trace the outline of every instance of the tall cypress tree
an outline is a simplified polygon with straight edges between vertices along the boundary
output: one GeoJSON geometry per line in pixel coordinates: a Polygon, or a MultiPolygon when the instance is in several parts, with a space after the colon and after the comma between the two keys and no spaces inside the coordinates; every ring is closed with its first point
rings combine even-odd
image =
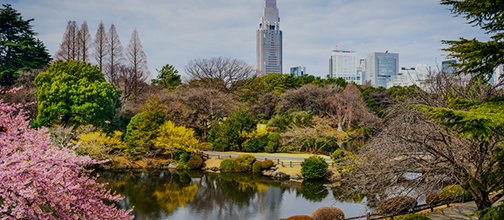
{"type": "Polygon", "coordinates": [[[2,4],[3,8],[0,8],[0,85],[12,85],[17,78],[17,70],[26,70],[40,68],[48,63],[51,59],[42,41],[33,37],[37,34],[32,29],[32,25],[30,24],[34,19],[23,20],[21,13],[12,8],[10,4],[2,4]]]}

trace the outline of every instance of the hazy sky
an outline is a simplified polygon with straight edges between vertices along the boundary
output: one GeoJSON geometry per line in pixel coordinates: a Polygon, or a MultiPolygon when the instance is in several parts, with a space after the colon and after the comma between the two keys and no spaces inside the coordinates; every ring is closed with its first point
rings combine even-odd
{"type": "MultiPolygon", "coordinates": [[[[148,60],[152,78],[157,75],[156,70],[168,63],[173,65],[183,74],[185,65],[192,59],[216,57],[220,56],[241,59],[252,65],[256,64],[256,34],[263,0],[61,0],[5,0],[21,13],[24,19],[34,18],[34,29],[53,55],[58,51],[68,20],[77,21],[79,27],[86,19],[93,39],[100,21],[104,22],[107,30],[113,22],[125,49],[136,27],[148,60]]],[[[453,17],[446,6],[440,6],[438,0],[277,0],[281,20],[280,27],[283,32],[283,72],[288,73],[291,66],[301,65],[306,67],[309,74],[317,76],[326,76],[328,72],[328,62],[332,50],[338,45],[339,49],[356,51],[359,58],[364,58],[368,53],[387,51],[400,54],[400,66],[410,67],[422,62],[436,67],[445,58],[440,41],[444,39],[472,38],[476,37],[481,40],[488,40],[489,36],[476,27],[471,27],[463,17],[453,17]]]]}

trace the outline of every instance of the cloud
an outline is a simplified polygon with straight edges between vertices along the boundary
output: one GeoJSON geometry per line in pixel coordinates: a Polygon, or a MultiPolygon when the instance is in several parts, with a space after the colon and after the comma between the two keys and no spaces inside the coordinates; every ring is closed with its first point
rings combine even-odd
{"type": "MultiPolygon", "coordinates": [[[[241,59],[253,65],[256,63],[256,32],[263,0],[186,0],[182,1],[168,0],[143,0],[24,0],[12,1],[6,0],[26,18],[35,18],[34,29],[53,55],[58,49],[68,20],[75,20],[80,24],[85,20],[89,23],[90,33],[94,36],[99,22],[103,21],[107,29],[114,22],[124,47],[128,45],[133,30],[137,27],[153,78],[158,74],[154,71],[168,63],[173,65],[182,72],[184,67],[191,59],[221,56],[241,59]]],[[[456,39],[460,37],[489,39],[481,30],[466,24],[463,18],[452,16],[445,6],[440,6],[437,0],[419,0],[413,1],[393,0],[279,0],[277,4],[280,10],[281,22],[280,26],[283,31],[283,65],[284,72],[288,72],[290,66],[301,65],[307,67],[307,72],[317,76],[325,76],[328,71],[328,60],[332,50],[338,45],[340,49],[357,51],[358,57],[365,57],[367,53],[387,50],[400,54],[400,66],[412,66],[424,62],[433,65],[443,59],[440,41],[444,39],[456,39]]]]}

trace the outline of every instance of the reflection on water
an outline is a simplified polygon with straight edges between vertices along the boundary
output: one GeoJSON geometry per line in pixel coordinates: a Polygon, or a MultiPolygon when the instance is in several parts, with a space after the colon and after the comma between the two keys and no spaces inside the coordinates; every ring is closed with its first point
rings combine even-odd
{"type": "MultiPolygon", "coordinates": [[[[356,196],[343,201],[336,201],[333,196],[328,196],[332,190],[328,189],[320,182],[305,182],[301,184],[288,181],[280,182],[256,173],[209,173],[198,171],[190,171],[175,170],[163,172],[148,172],[138,173],[130,172],[122,173],[105,171],[100,173],[99,181],[109,183],[108,187],[121,194],[126,198],[117,204],[122,208],[128,209],[134,206],[135,219],[258,219],[272,219],[283,218],[295,215],[310,215],[316,208],[333,205],[342,209],[348,217],[360,215],[365,206],[360,203],[363,197],[356,196]]],[[[340,193],[333,192],[334,196],[340,193]]]]}

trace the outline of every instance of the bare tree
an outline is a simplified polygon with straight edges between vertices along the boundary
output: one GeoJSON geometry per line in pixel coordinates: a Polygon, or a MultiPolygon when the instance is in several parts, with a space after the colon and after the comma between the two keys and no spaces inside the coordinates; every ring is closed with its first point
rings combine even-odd
{"type": "Polygon", "coordinates": [[[89,49],[91,45],[92,40],[89,31],[88,26],[86,21],[84,21],[78,33],[79,51],[80,57],[79,61],[80,60],[84,62],[89,62],[89,49]]]}
{"type": "MultiPolygon", "coordinates": [[[[490,199],[489,194],[502,185],[502,177],[491,175],[496,172],[499,161],[503,160],[502,149],[501,145],[504,140],[504,131],[502,125],[498,125],[482,133],[477,131],[464,131],[463,128],[449,125],[458,119],[440,118],[435,115],[426,115],[424,108],[436,107],[446,111],[456,108],[451,104],[453,100],[467,100],[467,102],[476,103],[480,100],[488,100],[487,85],[472,85],[443,73],[429,76],[427,84],[422,86],[426,91],[419,90],[413,95],[408,98],[402,99],[389,109],[387,121],[381,132],[362,148],[356,158],[345,161],[345,165],[352,167],[352,171],[345,181],[354,187],[353,191],[368,194],[379,203],[387,198],[405,194],[419,198],[438,191],[445,186],[452,184],[459,184],[471,194],[475,200],[479,210],[489,207],[499,197],[490,199]]],[[[456,110],[460,117],[465,117],[469,109],[456,110]]],[[[503,112],[502,107],[488,110],[480,110],[483,115],[487,111],[503,112]]],[[[467,123],[463,122],[464,126],[470,126],[477,123],[468,118],[467,123]]],[[[455,105],[463,104],[463,101],[455,105]]]]}
{"type": "Polygon", "coordinates": [[[183,103],[188,106],[189,106],[191,110],[195,111],[197,115],[199,123],[199,130],[201,133],[202,139],[206,138],[207,130],[213,125],[221,119],[225,117],[230,116],[232,111],[238,109],[238,104],[233,94],[225,93],[213,89],[197,88],[191,88],[184,91],[180,95],[183,99],[183,103]]]}
{"type": "Polygon", "coordinates": [[[148,86],[145,81],[147,77],[134,69],[133,67],[123,65],[119,67],[118,72],[119,76],[116,81],[116,86],[122,90],[123,92],[120,100],[124,103],[134,95],[140,93],[144,88],[148,86]]]}
{"type": "Polygon", "coordinates": [[[60,48],[55,55],[55,59],[58,60],[77,60],[79,52],[79,45],[78,41],[79,29],[75,21],[68,21],[68,24],[65,32],[63,36],[63,40],[61,44],[60,43],[60,48]]]}
{"type": "Polygon", "coordinates": [[[147,61],[145,53],[143,52],[141,43],[136,28],[133,33],[126,52],[127,62],[127,66],[121,66],[119,72],[119,76],[121,83],[117,84],[123,91],[122,101],[124,101],[140,91],[146,85],[145,81],[149,75],[149,71],[147,65],[147,61]]]}
{"type": "Polygon", "coordinates": [[[108,53],[107,62],[105,70],[105,76],[108,82],[112,83],[117,86],[119,83],[119,69],[123,62],[123,48],[116,30],[114,24],[112,24],[108,32],[107,40],[107,45],[108,53]]]}
{"type": "Polygon", "coordinates": [[[281,113],[285,112],[291,109],[295,109],[299,111],[311,111],[317,115],[323,113],[324,106],[325,104],[324,99],[331,95],[332,91],[327,88],[322,88],[311,84],[307,84],[297,89],[293,89],[286,91],[282,97],[282,101],[278,104],[278,112],[281,113]]]}
{"type": "Polygon", "coordinates": [[[108,48],[108,36],[105,29],[103,22],[101,21],[98,27],[94,42],[93,44],[94,50],[93,56],[98,65],[100,72],[104,72],[105,62],[107,56],[109,51],[108,48]]]}
{"type": "Polygon", "coordinates": [[[208,59],[199,59],[191,60],[185,68],[185,72],[189,75],[191,80],[203,81],[207,87],[217,89],[222,91],[231,92],[236,91],[244,83],[244,80],[249,78],[255,74],[256,70],[250,65],[241,60],[221,57],[215,57],[208,59]]]}

